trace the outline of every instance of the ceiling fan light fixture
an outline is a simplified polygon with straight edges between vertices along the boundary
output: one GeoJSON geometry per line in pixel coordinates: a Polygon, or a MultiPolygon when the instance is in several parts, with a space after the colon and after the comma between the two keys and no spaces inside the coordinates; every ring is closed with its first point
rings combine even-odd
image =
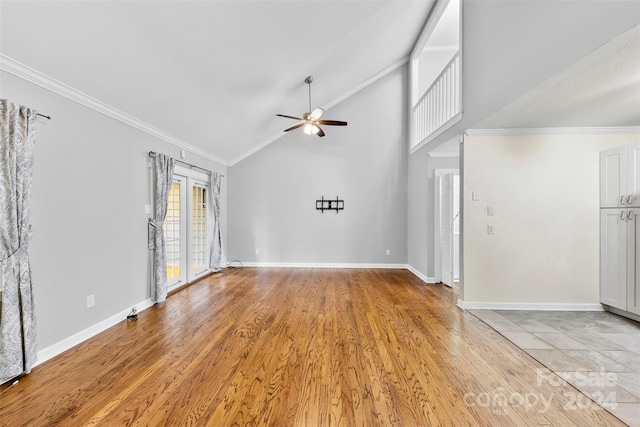
{"type": "Polygon", "coordinates": [[[316,125],[312,123],[307,123],[304,127],[304,132],[309,135],[314,135],[318,133],[319,131],[319,127],[316,125]]]}

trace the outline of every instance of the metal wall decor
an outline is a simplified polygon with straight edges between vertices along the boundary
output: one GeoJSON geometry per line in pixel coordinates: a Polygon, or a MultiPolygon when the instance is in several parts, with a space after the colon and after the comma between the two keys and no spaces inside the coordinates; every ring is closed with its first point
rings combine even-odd
{"type": "Polygon", "coordinates": [[[323,195],[320,200],[316,200],[316,210],[320,210],[322,214],[326,210],[335,210],[337,214],[340,210],[344,210],[344,200],[340,200],[336,195],[336,199],[332,200],[325,200],[323,195]]]}

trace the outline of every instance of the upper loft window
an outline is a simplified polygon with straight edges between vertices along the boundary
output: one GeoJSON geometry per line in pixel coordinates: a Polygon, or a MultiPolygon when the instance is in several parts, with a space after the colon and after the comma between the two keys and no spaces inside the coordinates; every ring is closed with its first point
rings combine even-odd
{"type": "Polygon", "coordinates": [[[410,95],[412,111],[412,148],[427,142],[461,118],[461,0],[450,0],[436,3],[427,23],[411,55],[411,72],[410,95]]]}
{"type": "Polygon", "coordinates": [[[420,54],[417,59],[418,65],[418,96],[414,101],[414,106],[417,101],[431,86],[437,78],[460,50],[460,5],[459,0],[451,0],[446,6],[433,31],[422,48],[420,54]]]}

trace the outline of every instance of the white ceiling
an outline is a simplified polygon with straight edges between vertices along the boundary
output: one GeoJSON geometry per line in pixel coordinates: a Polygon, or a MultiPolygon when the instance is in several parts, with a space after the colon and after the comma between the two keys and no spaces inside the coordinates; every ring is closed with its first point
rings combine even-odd
{"type": "Polygon", "coordinates": [[[617,127],[640,126],[640,25],[636,25],[567,68],[474,126],[478,129],[585,127],[617,127]]]}
{"type": "MultiPolygon", "coordinates": [[[[433,4],[433,0],[396,1],[309,1],[6,1],[0,2],[1,35],[0,51],[5,55],[228,163],[234,161],[272,139],[295,122],[274,116],[278,113],[299,116],[308,110],[306,75],[313,75],[312,100],[314,106],[326,105],[350,92],[371,77],[408,56],[433,4]]],[[[332,117],[329,110],[324,117],[349,121],[349,117],[332,117]]],[[[327,138],[340,129],[329,128],[327,138]]]]}

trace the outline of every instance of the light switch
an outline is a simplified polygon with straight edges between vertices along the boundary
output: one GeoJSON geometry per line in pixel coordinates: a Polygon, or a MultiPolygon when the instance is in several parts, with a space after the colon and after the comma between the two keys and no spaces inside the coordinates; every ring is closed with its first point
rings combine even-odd
{"type": "Polygon", "coordinates": [[[479,199],[479,195],[476,191],[472,191],[472,200],[474,201],[478,201],[479,199]]]}
{"type": "Polygon", "coordinates": [[[489,235],[493,235],[494,233],[494,226],[492,225],[487,225],[487,232],[489,235]]]}
{"type": "Polygon", "coordinates": [[[494,210],[492,206],[487,206],[487,215],[490,216],[494,216],[494,210]]]}
{"type": "Polygon", "coordinates": [[[144,213],[146,214],[150,214],[152,213],[152,209],[151,205],[147,204],[145,204],[144,209],[144,213]]]}

